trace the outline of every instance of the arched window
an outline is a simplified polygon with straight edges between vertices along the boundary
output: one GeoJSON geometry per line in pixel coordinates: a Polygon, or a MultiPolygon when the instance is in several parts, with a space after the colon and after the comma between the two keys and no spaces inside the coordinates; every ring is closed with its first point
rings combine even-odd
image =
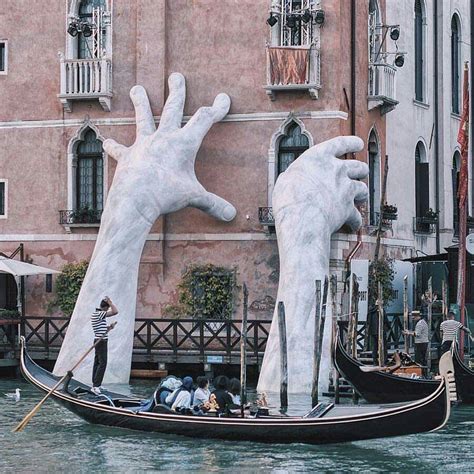
{"type": "Polygon", "coordinates": [[[451,25],[451,76],[452,98],[452,112],[458,114],[460,111],[460,24],[458,16],[456,14],[452,16],[451,25]]]}
{"type": "Polygon", "coordinates": [[[286,133],[280,140],[278,150],[278,174],[284,172],[290,165],[294,161],[305,151],[309,148],[309,141],[307,136],[301,133],[301,129],[297,123],[292,122],[287,129],[286,133]]]}
{"type": "Polygon", "coordinates": [[[378,59],[377,54],[380,54],[381,39],[380,30],[381,32],[380,26],[382,23],[379,2],[378,4],[378,0],[370,0],[369,3],[369,63],[376,63],[378,59]]]}
{"type": "Polygon", "coordinates": [[[277,19],[278,25],[271,29],[272,35],[272,44],[282,46],[310,46],[313,42],[313,30],[317,30],[314,26],[312,20],[302,16],[305,12],[313,9],[314,4],[313,0],[274,0],[272,3],[272,10],[281,14],[276,14],[274,19],[277,19]]]}
{"type": "Polygon", "coordinates": [[[415,205],[416,217],[420,218],[425,217],[430,208],[429,173],[429,165],[424,144],[420,141],[416,146],[415,153],[415,205]]]}
{"type": "Polygon", "coordinates": [[[368,182],[369,192],[369,225],[377,225],[377,217],[380,212],[381,198],[381,177],[380,154],[380,148],[378,139],[374,130],[372,130],[369,137],[368,148],[369,178],[368,182]]]}
{"type": "Polygon", "coordinates": [[[419,101],[424,101],[425,97],[424,96],[424,5],[422,0],[415,0],[415,4],[414,8],[415,12],[415,56],[414,54],[415,62],[415,99],[419,101]]]}
{"type": "Polygon", "coordinates": [[[103,208],[103,184],[104,178],[103,167],[103,153],[101,141],[97,139],[95,132],[89,128],[86,132],[82,141],[78,142],[77,149],[76,190],[76,209],[82,209],[87,208],[96,211],[101,211],[103,208]]]}
{"type": "Polygon", "coordinates": [[[106,40],[105,29],[102,24],[102,12],[106,10],[105,0],[81,0],[79,7],[79,19],[80,23],[85,24],[94,25],[94,28],[89,31],[83,29],[78,35],[78,59],[89,59],[102,57],[103,53],[106,48],[106,40]]]}
{"type": "Polygon", "coordinates": [[[459,177],[461,165],[461,156],[458,150],[453,155],[452,172],[452,180],[453,202],[453,222],[454,234],[457,235],[458,233],[458,228],[459,206],[458,192],[459,186],[459,177]]]}

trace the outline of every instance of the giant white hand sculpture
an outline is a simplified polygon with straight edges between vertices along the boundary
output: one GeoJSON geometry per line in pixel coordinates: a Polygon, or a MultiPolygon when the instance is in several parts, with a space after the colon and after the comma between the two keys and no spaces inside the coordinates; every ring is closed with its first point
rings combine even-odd
{"type": "MultiPolygon", "coordinates": [[[[363,142],[357,137],[350,136],[335,138],[315,146],[303,153],[277,180],[273,194],[273,207],[280,260],[280,275],[277,300],[285,303],[288,355],[288,392],[310,392],[312,384],[315,300],[315,280],[323,280],[329,274],[330,236],[346,223],[354,230],[361,226],[361,216],[354,203],[365,200],[367,196],[367,185],[357,180],[368,176],[367,164],[354,160],[342,160],[337,158],[345,154],[362,150],[363,142]]],[[[280,359],[277,315],[275,311],[258,384],[258,391],[278,391],[280,383],[280,359]]]]}
{"type": "MultiPolygon", "coordinates": [[[[132,355],[136,298],[139,264],[143,248],[150,229],[159,216],[191,206],[198,208],[223,221],[230,221],[235,217],[236,209],[225,200],[205,190],[196,177],[194,167],[195,158],[203,140],[210,128],[227,114],[230,107],[230,98],[225,94],[218,94],[212,107],[201,107],[183,128],[181,128],[185,98],[185,80],[181,74],[175,73],[169,77],[169,95],[163,110],[157,131],[145,89],[138,85],[131,89],[130,96],[135,108],[137,133],[135,143],[129,148],[107,139],[103,145],[105,151],[117,161],[117,166],[104,211],[96,244],[55,368],[54,373],[63,375],[75,363],[92,343],[93,337],[90,321],[91,314],[104,296],[109,296],[118,308],[117,326],[109,335],[109,360],[104,382],[128,383],[132,355]]],[[[85,382],[91,382],[92,355],[76,371],[75,378],[85,382]]]]}

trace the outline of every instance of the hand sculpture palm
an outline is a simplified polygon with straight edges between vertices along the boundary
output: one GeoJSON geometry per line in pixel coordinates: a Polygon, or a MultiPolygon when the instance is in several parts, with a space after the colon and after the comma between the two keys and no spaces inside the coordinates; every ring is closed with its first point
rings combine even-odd
{"type": "MultiPolygon", "coordinates": [[[[147,236],[156,219],[161,215],[180,210],[188,206],[194,206],[223,221],[231,221],[236,213],[235,208],[225,200],[205,190],[196,177],[194,169],[195,158],[203,139],[210,128],[227,114],[231,101],[225,93],[217,96],[212,107],[201,107],[185,126],[181,128],[185,98],[185,81],[183,75],[174,73],[169,78],[170,92],[162,113],[157,131],[145,89],[140,86],[133,87],[130,94],[136,112],[137,132],[135,143],[129,148],[109,139],[103,143],[104,150],[118,162],[117,167],[107,199],[95,248],[55,368],[55,373],[63,375],[92,343],[93,335],[90,323],[90,315],[105,294],[109,294],[119,311],[117,328],[110,333],[109,361],[106,374],[106,382],[128,382],[132,354],[137,286],[140,259],[147,236]]],[[[92,360],[91,356],[76,372],[75,377],[84,382],[90,382],[92,360]]]]}
{"type": "MultiPolygon", "coordinates": [[[[312,357],[314,344],[315,280],[323,280],[329,273],[331,235],[345,224],[356,230],[361,224],[361,216],[354,203],[367,199],[367,186],[362,182],[355,180],[365,178],[368,174],[367,164],[354,160],[342,160],[337,157],[360,150],[364,147],[361,139],[351,136],[334,138],[311,148],[301,155],[278,179],[273,192],[273,205],[280,260],[280,276],[277,300],[285,303],[288,350],[288,392],[310,392],[312,381],[312,357]]],[[[258,385],[258,391],[278,391],[280,378],[278,325],[275,311],[258,385]]],[[[321,373],[327,373],[328,367],[323,359],[321,363],[321,373]]],[[[329,339],[330,324],[326,324],[325,341],[329,339]]]]}
{"type": "MultiPolygon", "coordinates": [[[[118,161],[114,183],[115,189],[110,190],[122,193],[141,207],[141,211],[149,221],[154,222],[160,214],[166,214],[190,206],[198,208],[221,220],[230,221],[235,217],[236,209],[226,201],[212,193],[207,192],[195,177],[194,162],[202,141],[213,124],[221,120],[227,114],[230,107],[230,98],[225,94],[218,94],[212,107],[201,107],[185,126],[181,128],[185,98],[185,78],[180,74],[174,73],[168,78],[170,93],[163,110],[159,126],[156,131],[153,116],[144,87],[136,86],[131,89],[130,95],[136,111],[137,132],[135,143],[128,148],[110,139],[106,140],[103,145],[105,151],[118,161]],[[139,183],[141,189],[133,189],[139,183]],[[170,192],[163,192],[164,188],[169,188],[170,192]]],[[[121,201],[124,195],[116,197],[121,201]]]]}

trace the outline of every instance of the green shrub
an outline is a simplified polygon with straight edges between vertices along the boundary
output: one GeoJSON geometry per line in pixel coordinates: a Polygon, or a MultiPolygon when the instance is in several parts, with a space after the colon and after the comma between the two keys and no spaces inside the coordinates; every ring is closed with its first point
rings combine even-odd
{"type": "Polygon", "coordinates": [[[0,319],[5,319],[12,318],[12,319],[20,317],[18,310],[0,309],[0,319]]]}
{"type": "Polygon", "coordinates": [[[87,270],[89,262],[87,261],[80,261],[82,262],[66,264],[62,269],[62,273],[56,278],[56,296],[54,300],[50,305],[50,310],[53,308],[59,308],[64,314],[68,316],[72,315],[73,310],[87,270]]]}
{"type": "Polygon", "coordinates": [[[235,275],[234,270],[208,264],[206,265],[198,265],[190,267],[184,274],[181,281],[178,286],[179,292],[179,304],[175,305],[167,305],[162,313],[169,317],[190,316],[197,319],[231,319],[234,305],[235,275]]]}

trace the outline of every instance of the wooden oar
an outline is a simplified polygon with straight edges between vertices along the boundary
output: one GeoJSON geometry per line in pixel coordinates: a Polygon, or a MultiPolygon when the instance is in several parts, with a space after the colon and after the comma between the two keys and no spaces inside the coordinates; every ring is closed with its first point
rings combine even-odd
{"type": "MultiPolygon", "coordinates": [[[[104,335],[95,342],[79,360],[73,367],[70,371],[69,371],[58,381],[38,404],[32,409],[14,429],[13,432],[17,432],[22,431],[36,413],[50,396],[64,381],[68,377],[69,373],[72,373],[84,360],[89,354],[96,346],[100,342],[104,339],[105,335],[104,335]]],[[[115,326],[118,322],[114,322],[109,326],[108,326],[106,334],[108,334],[115,326]]]]}

